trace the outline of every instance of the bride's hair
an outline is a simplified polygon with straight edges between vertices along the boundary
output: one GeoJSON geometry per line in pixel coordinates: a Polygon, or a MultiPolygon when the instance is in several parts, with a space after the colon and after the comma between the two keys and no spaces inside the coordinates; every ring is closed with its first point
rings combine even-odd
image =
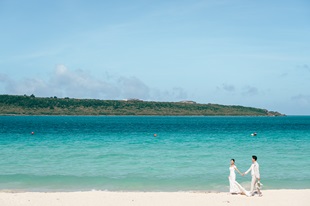
{"type": "Polygon", "coordinates": [[[235,163],[235,159],[231,159],[234,163],[235,163]]]}

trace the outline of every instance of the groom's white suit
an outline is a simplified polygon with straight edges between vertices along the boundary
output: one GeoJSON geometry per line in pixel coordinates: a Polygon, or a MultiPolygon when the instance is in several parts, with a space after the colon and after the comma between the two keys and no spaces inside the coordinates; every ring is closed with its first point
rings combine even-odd
{"type": "Polygon", "coordinates": [[[251,171],[252,178],[251,185],[251,191],[250,191],[253,196],[256,181],[260,179],[259,164],[255,161],[256,162],[252,163],[251,167],[244,173],[247,174],[251,171]]]}

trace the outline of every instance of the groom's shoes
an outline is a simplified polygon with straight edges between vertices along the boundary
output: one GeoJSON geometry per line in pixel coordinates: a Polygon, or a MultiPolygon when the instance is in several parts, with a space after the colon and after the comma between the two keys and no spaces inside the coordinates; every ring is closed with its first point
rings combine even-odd
{"type": "Polygon", "coordinates": [[[260,195],[258,196],[261,197],[263,196],[260,190],[259,192],[257,191],[256,191],[252,193],[251,192],[249,196],[254,196],[256,194],[260,195]]]}

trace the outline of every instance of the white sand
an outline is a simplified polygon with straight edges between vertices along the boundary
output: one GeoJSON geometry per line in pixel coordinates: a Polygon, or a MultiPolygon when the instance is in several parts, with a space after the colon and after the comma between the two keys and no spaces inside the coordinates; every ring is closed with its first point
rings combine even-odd
{"type": "Polygon", "coordinates": [[[106,192],[100,191],[78,192],[51,192],[47,193],[41,192],[34,192],[16,193],[0,192],[0,206],[100,206],[166,206],[207,206],[205,205],[216,206],[229,205],[243,206],[247,205],[254,206],[310,206],[310,189],[307,190],[275,190],[263,191],[263,197],[253,196],[255,197],[248,197],[241,195],[231,195],[227,193],[179,192],[106,192]]]}

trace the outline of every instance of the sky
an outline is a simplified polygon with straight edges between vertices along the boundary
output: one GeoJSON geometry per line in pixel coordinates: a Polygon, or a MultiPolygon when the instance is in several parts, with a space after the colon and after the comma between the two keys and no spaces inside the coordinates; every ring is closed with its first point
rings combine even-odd
{"type": "Polygon", "coordinates": [[[36,0],[0,0],[0,94],[27,95],[33,94],[38,97],[61,97],[107,99],[122,99],[135,98],[151,101],[174,101],[191,100],[201,103],[211,103],[257,107],[292,115],[310,115],[310,1],[306,0],[194,0],[155,0],[108,1],[84,0],[36,0]]]}

